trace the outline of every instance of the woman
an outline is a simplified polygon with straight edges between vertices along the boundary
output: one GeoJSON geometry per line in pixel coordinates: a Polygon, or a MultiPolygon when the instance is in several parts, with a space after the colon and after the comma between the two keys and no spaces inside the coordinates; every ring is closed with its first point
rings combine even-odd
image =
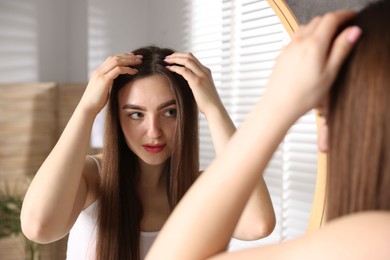
{"type": "Polygon", "coordinates": [[[315,18],[312,22],[299,30],[279,57],[268,84],[267,91],[245,122],[231,139],[225,150],[191,188],[174,210],[149,253],[147,259],[360,259],[390,259],[390,188],[390,115],[388,107],[390,100],[390,51],[390,30],[383,26],[389,24],[390,1],[382,0],[367,7],[354,18],[354,13],[341,11],[315,18]],[[327,214],[329,222],[317,232],[281,244],[229,253],[222,253],[242,210],[253,188],[253,182],[259,177],[258,172],[263,170],[277,146],[291,125],[302,115],[320,104],[319,110],[325,121],[319,133],[319,147],[325,151],[329,143],[329,173],[327,200],[327,214]],[[358,43],[337,78],[338,70],[356,42],[358,43]],[[351,19],[344,28],[337,36],[338,28],[351,19]],[[336,81],[327,99],[329,89],[336,77],[336,81]],[[245,148],[246,153],[236,152],[245,148]],[[357,42],[362,32],[362,38],[357,42]],[[206,199],[208,204],[202,204],[206,199]]]}
{"type": "MultiPolygon", "coordinates": [[[[190,53],[175,53],[171,50],[150,46],[127,53],[109,57],[104,63],[95,70],[82,98],[58,142],[32,181],[24,200],[21,216],[23,233],[30,239],[42,243],[58,240],[70,232],[67,255],[69,259],[136,259],[143,258],[171,211],[198,176],[198,109],[207,117],[217,154],[223,149],[225,144],[235,130],[233,123],[224,108],[213,83],[210,71],[205,67],[190,53]],[[96,116],[108,101],[104,147],[101,155],[86,156],[93,122],[96,116]]],[[[274,227],[274,215],[269,195],[262,178],[243,216],[243,224],[238,226],[235,236],[242,239],[253,239],[268,235],[274,227]]]]}

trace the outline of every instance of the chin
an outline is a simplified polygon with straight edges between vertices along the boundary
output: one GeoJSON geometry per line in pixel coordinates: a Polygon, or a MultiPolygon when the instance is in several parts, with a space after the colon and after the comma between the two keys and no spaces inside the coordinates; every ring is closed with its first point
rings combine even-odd
{"type": "Polygon", "coordinates": [[[155,159],[145,158],[141,158],[141,159],[145,164],[153,166],[159,166],[167,162],[168,158],[155,159]]]}

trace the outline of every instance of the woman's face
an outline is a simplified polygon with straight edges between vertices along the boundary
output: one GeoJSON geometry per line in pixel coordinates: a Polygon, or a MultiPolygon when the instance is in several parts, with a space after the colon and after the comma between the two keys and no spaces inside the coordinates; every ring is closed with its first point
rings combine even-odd
{"type": "Polygon", "coordinates": [[[159,165],[163,163],[172,155],[174,138],[176,126],[176,113],[177,109],[175,96],[170,87],[169,81],[162,75],[157,74],[149,76],[131,81],[118,91],[119,115],[119,119],[128,147],[144,162],[150,165],[159,165]]]}

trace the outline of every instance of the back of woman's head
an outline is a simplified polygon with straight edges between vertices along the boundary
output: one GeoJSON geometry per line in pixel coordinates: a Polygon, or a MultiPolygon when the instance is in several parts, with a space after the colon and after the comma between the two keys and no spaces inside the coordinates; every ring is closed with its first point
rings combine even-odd
{"type": "Polygon", "coordinates": [[[365,210],[384,209],[390,209],[390,73],[390,30],[388,26],[390,22],[390,0],[385,0],[371,4],[361,11],[348,25],[358,25],[364,32],[350,56],[342,68],[331,92],[328,117],[329,133],[328,219],[351,213],[365,210]]]}

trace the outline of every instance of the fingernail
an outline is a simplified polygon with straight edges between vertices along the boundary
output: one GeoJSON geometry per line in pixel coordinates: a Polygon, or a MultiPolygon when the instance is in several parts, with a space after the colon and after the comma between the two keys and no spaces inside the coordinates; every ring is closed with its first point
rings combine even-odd
{"type": "Polygon", "coordinates": [[[361,28],[357,26],[354,26],[350,28],[348,32],[347,39],[349,42],[354,43],[358,40],[362,33],[362,32],[361,28]]]}
{"type": "Polygon", "coordinates": [[[143,55],[136,55],[136,57],[142,59],[143,57],[143,55]]]}

